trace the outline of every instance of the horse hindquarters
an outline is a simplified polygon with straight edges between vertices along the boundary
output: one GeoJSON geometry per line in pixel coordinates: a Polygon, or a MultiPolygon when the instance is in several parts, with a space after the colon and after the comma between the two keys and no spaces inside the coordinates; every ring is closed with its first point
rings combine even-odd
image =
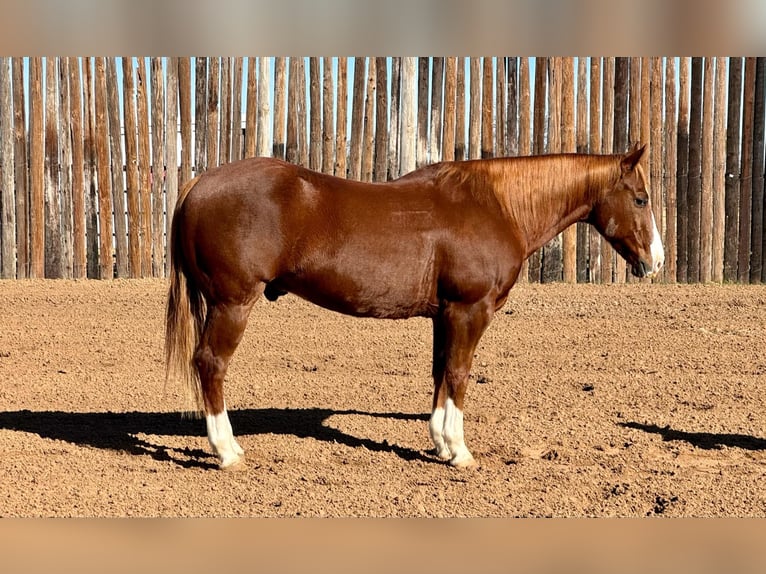
{"type": "Polygon", "coordinates": [[[184,255],[196,252],[194,242],[199,240],[199,234],[188,229],[189,218],[187,211],[194,208],[194,203],[184,202],[197,179],[190,181],[179,196],[171,227],[170,247],[171,267],[166,323],[166,360],[167,378],[175,376],[180,378],[194,404],[194,409],[205,414],[209,441],[223,468],[235,465],[242,460],[243,450],[234,438],[224,399],[223,383],[230,360],[243,335],[251,308],[263,290],[263,284],[257,282],[245,303],[229,297],[211,300],[210,294],[200,287],[207,279],[192,256],[188,258],[184,255]]]}

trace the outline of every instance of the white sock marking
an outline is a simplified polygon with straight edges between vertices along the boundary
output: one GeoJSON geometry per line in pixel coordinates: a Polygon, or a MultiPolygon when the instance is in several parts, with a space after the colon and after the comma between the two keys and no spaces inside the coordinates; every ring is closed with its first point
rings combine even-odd
{"type": "Polygon", "coordinates": [[[451,464],[457,466],[471,463],[473,458],[464,441],[464,431],[463,424],[464,418],[462,410],[456,407],[452,399],[448,398],[445,403],[445,415],[444,436],[447,447],[452,454],[451,464]]]}
{"type": "Polygon", "coordinates": [[[206,415],[206,422],[209,442],[214,452],[221,459],[220,466],[225,468],[239,461],[244,451],[234,438],[230,421],[225,407],[222,412],[215,415],[210,414],[206,415]]]}
{"type": "Polygon", "coordinates": [[[432,440],[435,446],[437,456],[445,460],[449,460],[452,456],[445,443],[444,437],[445,419],[445,409],[442,407],[438,407],[433,410],[432,415],[429,421],[429,429],[432,440]]]}

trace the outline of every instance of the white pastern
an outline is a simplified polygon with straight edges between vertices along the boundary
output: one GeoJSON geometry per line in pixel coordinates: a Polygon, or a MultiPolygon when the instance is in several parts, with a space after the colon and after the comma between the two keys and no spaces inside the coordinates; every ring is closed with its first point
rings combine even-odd
{"type": "Polygon", "coordinates": [[[442,407],[438,407],[433,410],[429,423],[429,429],[432,440],[435,446],[436,453],[438,457],[444,460],[448,460],[452,458],[451,452],[447,447],[444,439],[445,417],[445,409],[442,407]]]}
{"type": "Polygon", "coordinates": [[[244,451],[234,438],[230,421],[225,408],[221,413],[214,415],[206,415],[206,422],[209,442],[214,452],[220,459],[220,468],[228,468],[240,462],[244,451]]]}
{"type": "Polygon", "coordinates": [[[658,273],[664,264],[665,257],[663,245],[661,240],[661,236],[659,231],[653,214],[652,213],[653,233],[652,241],[650,245],[650,250],[652,258],[652,275],[658,273]]]}
{"type": "Polygon", "coordinates": [[[447,447],[452,454],[451,465],[460,467],[473,466],[475,463],[473,457],[464,442],[464,433],[463,422],[464,418],[462,410],[456,407],[452,399],[448,398],[445,403],[445,413],[444,436],[447,447]]]}

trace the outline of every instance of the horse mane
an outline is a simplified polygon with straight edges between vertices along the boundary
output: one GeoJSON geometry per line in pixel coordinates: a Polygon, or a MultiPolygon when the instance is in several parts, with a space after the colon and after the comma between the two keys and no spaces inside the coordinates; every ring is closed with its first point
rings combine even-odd
{"type": "Polygon", "coordinates": [[[443,185],[455,186],[471,194],[476,201],[486,205],[494,204],[502,210],[506,216],[516,222],[527,236],[537,231],[533,226],[554,219],[560,219],[565,213],[569,213],[585,202],[598,200],[598,195],[613,185],[620,175],[620,161],[624,155],[554,154],[546,155],[500,158],[439,163],[438,177],[443,185]]]}

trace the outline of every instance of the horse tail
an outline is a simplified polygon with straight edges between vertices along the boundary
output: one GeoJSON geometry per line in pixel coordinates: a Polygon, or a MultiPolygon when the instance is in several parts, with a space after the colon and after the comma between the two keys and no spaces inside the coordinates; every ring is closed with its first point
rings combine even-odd
{"type": "Polygon", "coordinates": [[[179,194],[172,218],[169,247],[170,265],[170,283],[167,302],[166,317],[165,348],[166,386],[169,379],[179,379],[183,386],[189,414],[202,414],[204,406],[201,387],[198,371],[194,362],[194,353],[199,342],[204,322],[205,304],[202,294],[187,273],[182,244],[182,207],[185,199],[201,176],[197,176],[188,182],[179,194]]]}

